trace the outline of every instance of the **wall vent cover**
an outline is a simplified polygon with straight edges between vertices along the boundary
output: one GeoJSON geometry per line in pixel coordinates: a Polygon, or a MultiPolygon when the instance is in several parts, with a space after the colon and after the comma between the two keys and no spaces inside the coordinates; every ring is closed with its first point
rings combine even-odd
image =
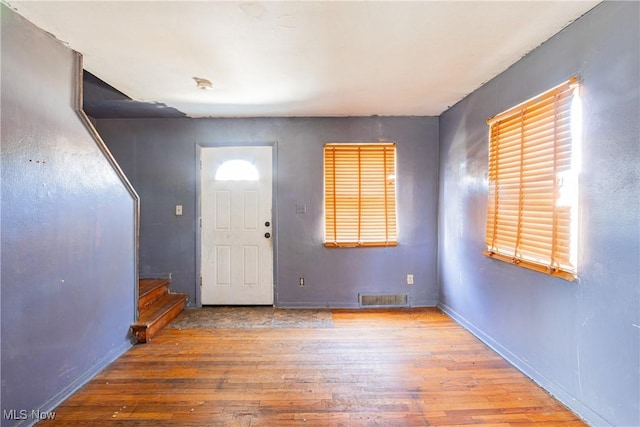
{"type": "Polygon", "coordinates": [[[408,294],[403,293],[401,294],[359,294],[359,303],[360,307],[408,307],[408,294]]]}

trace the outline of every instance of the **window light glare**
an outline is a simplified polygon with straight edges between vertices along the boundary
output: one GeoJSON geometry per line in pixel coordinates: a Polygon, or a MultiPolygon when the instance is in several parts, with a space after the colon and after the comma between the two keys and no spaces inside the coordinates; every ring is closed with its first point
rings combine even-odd
{"type": "Polygon", "coordinates": [[[583,123],[583,115],[582,104],[580,94],[580,86],[576,85],[573,90],[573,95],[571,107],[572,157],[570,174],[571,176],[571,189],[567,188],[568,198],[568,204],[571,208],[570,233],[570,246],[569,261],[575,270],[577,270],[578,260],[578,239],[579,231],[578,222],[579,200],[579,175],[581,168],[582,127],[583,123]]]}
{"type": "Polygon", "coordinates": [[[582,130],[583,120],[583,113],[579,87],[574,88],[574,89],[571,107],[571,121],[572,143],[572,169],[577,175],[580,171],[581,167],[581,149],[583,129],[582,130]]]}
{"type": "Polygon", "coordinates": [[[214,179],[216,181],[259,181],[259,173],[255,166],[248,161],[244,160],[235,159],[226,161],[221,165],[220,165],[216,171],[214,179]]]}
{"type": "Polygon", "coordinates": [[[577,274],[578,206],[581,127],[582,123],[578,79],[573,79],[489,119],[489,177],[486,233],[487,255],[493,258],[573,281],[577,274]],[[553,149],[552,162],[544,151],[550,147],[538,143],[550,127],[554,130],[550,143],[553,149]],[[507,132],[518,126],[522,129],[519,135],[513,136],[507,132]]]}

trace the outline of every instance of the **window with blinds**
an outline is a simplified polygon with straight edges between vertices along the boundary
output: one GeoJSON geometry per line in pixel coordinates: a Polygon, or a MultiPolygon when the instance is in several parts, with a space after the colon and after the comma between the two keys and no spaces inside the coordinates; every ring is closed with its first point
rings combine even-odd
{"type": "Polygon", "coordinates": [[[488,202],[486,230],[486,255],[495,258],[572,281],[577,276],[577,211],[579,143],[581,124],[578,78],[572,78],[567,82],[488,120],[490,131],[489,143],[488,202]]]}
{"type": "Polygon", "coordinates": [[[396,183],[395,167],[396,147],[394,143],[342,144],[325,144],[324,149],[325,226],[325,247],[397,246],[396,192],[396,183]]]}

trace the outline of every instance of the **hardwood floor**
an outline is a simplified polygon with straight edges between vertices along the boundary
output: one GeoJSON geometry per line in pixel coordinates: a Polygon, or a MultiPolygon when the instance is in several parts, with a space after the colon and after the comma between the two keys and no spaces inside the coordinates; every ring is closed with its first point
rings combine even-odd
{"type": "Polygon", "coordinates": [[[55,410],[56,418],[38,425],[103,425],[107,423],[150,426],[168,425],[247,426],[409,426],[476,424],[498,426],[534,424],[538,425],[581,426],[585,424],[566,408],[436,308],[421,309],[349,311],[333,309],[331,326],[300,328],[276,327],[270,328],[164,329],[151,342],[133,348],[55,410]]]}

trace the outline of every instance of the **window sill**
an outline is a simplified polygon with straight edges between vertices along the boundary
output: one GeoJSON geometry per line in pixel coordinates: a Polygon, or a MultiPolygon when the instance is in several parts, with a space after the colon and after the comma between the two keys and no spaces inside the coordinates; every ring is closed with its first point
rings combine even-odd
{"type": "Polygon", "coordinates": [[[511,257],[501,254],[486,250],[482,253],[487,257],[505,262],[521,267],[525,268],[563,279],[572,282],[576,279],[577,275],[575,273],[558,269],[552,269],[548,266],[521,259],[511,257]]]}
{"type": "Polygon", "coordinates": [[[394,247],[398,246],[398,242],[325,242],[324,246],[328,248],[351,248],[374,247],[394,247]]]}

